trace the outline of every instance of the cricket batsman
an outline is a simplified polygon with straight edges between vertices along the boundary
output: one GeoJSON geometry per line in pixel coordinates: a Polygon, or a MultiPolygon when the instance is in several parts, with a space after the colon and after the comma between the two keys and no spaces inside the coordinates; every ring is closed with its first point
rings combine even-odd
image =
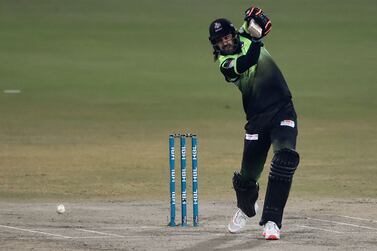
{"type": "Polygon", "coordinates": [[[209,39],[213,47],[214,60],[219,61],[220,71],[228,82],[238,87],[242,94],[243,107],[246,114],[245,136],[242,162],[240,172],[235,172],[233,178],[233,185],[236,195],[238,208],[236,212],[228,226],[228,230],[232,233],[237,233],[245,226],[249,218],[255,216],[258,206],[256,202],[258,197],[259,188],[258,181],[262,172],[270,146],[272,145],[274,154],[269,171],[268,182],[261,219],[259,223],[263,228],[263,235],[266,240],[280,240],[280,232],[284,210],[290,190],[294,173],[299,163],[299,155],[296,150],[296,140],[298,132],[297,125],[297,116],[292,101],[292,96],[283,75],[269,53],[264,47],[263,40],[269,33],[272,25],[270,20],[260,8],[252,7],[245,11],[244,22],[238,32],[230,21],[224,18],[214,20],[209,26],[209,39]]]}

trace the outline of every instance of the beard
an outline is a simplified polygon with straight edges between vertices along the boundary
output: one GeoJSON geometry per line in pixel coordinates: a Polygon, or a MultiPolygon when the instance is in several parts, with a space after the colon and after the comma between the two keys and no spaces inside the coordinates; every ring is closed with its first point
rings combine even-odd
{"type": "Polygon", "coordinates": [[[229,42],[227,45],[223,45],[221,48],[222,53],[228,54],[232,54],[236,51],[236,47],[237,47],[235,43],[232,41],[233,42],[229,42]]]}
{"type": "Polygon", "coordinates": [[[235,45],[231,44],[223,46],[222,51],[226,53],[232,53],[234,50],[235,45]]]}

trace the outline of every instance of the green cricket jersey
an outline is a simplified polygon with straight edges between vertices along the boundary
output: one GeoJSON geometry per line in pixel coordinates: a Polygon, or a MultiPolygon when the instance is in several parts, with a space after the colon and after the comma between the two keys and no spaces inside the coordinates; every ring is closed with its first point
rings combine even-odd
{"type": "Polygon", "coordinates": [[[251,37],[244,33],[240,33],[240,38],[241,48],[240,53],[231,55],[219,55],[220,69],[224,75],[227,82],[232,82],[238,87],[242,94],[243,106],[248,120],[255,115],[259,114],[277,106],[286,104],[291,98],[291,94],[284,78],[281,72],[269,53],[264,47],[259,47],[254,54],[256,63],[252,65],[245,71],[241,73],[236,70],[240,68],[236,65],[242,61],[239,58],[246,55],[249,49],[253,49],[251,37]]]}

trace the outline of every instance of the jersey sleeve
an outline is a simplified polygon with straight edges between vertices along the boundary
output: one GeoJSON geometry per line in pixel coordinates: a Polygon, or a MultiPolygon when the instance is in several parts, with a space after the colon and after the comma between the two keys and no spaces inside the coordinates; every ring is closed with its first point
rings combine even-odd
{"type": "Polygon", "coordinates": [[[250,45],[246,52],[242,55],[237,58],[236,63],[235,72],[240,75],[245,72],[250,68],[257,64],[259,59],[261,48],[262,46],[263,48],[263,43],[259,40],[255,41],[255,40],[250,39],[242,34],[242,36],[250,40],[250,45]]]}
{"type": "Polygon", "coordinates": [[[235,82],[239,79],[240,75],[236,73],[236,66],[237,60],[234,58],[226,58],[220,65],[220,70],[221,72],[224,76],[226,81],[229,82],[235,82]]]}

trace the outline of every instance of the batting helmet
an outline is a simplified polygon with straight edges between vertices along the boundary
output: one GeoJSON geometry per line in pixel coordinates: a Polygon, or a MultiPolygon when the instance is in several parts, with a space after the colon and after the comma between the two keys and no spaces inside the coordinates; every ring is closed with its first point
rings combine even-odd
{"type": "Polygon", "coordinates": [[[240,46],[239,36],[233,24],[228,20],[224,18],[220,18],[215,20],[210,24],[209,29],[209,40],[213,46],[215,59],[216,60],[220,54],[222,55],[226,55],[233,54],[237,51],[239,50],[240,46]],[[234,41],[235,49],[232,53],[228,53],[221,51],[217,44],[218,39],[225,36],[231,34],[232,34],[234,41]]]}

